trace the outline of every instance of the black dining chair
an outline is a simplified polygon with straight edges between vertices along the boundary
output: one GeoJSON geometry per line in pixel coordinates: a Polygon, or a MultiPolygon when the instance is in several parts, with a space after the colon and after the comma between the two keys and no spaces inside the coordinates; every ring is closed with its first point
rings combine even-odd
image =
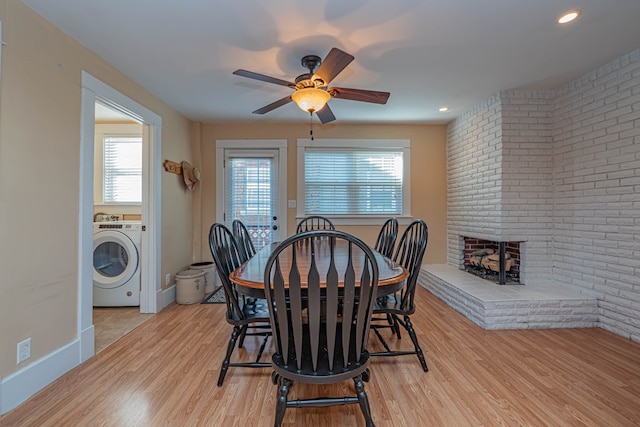
{"type": "Polygon", "coordinates": [[[423,352],[420,346],[410,317],[415,311],[415,304],[414,299],[417,281],[428,240],[428,228],[425,222],[419,219],[412,222],[403,233],[394,254],[393,260],[408,270],[409,274],[401,290],[393,294],[376,299],[372,321],[372,328],[386,351],[382,352],[372,352],[371,356],[396,356],[414,354],[418,357],[423,370],[427,373],[428,369],[423,352]],[[392,350],[380,332],[381,329],[391,329],[400,340],[400,325],[408,332],[414,347],[413,351],[392,350]]]}
{"type": "Polygon", "coordinates": [[[316,407],[358,403],[368,426],[374,426],[368,399],[364,389],[364,382],[369,380],[367,341],[373,304],[378,286],[378,266],[372,250],[357,237],[338,231],[322,230],[301,233],[286,239],[273,251],[266,264],[264,276],[265,290],[275,339],[276,349],[272,357],[273,372],[272,379],[278,386],[274,426],[280,426],[287,408],[316,407]],[[288,394],[295,381],[312,384],[332,384],[350,379],[354,381],[355,391],[353,396],[308,398],[288,401],[288,394]],[[334,249],[337,240],[348,241],[348,259],[334,259],[334,249]],[[330,263],[325,269],[315,262],[315,254],[321,251],[330,251],[330,263]],[[295,252],[300,243],[310,251],[310,263],[296,260],[295,252]],[[286,251],[291,252],[292,260],[290,267],[281,265],[280,255],[286,251]]]}
{"type": "Polygon", "coordinates": [[[237,292],[236,285],[229,279],[229,274],[242,264],[241,256],[232,233],[226,226],[220,223],[215,223],[210,227],[209,240],[210,249],[221,281],[224,289],[226,304],[226,322],[234,326],[227,346],[227,350],[221,368],[217,385],[221,387],[229,367],[240,367],[263,368],[272,366],[267,362],[259,362],[265,349],[271,330],[268,309],[264,298],[254,298],[246,299],[237,292]],[[263,340],[254,362],[230,362],[237,343],[238,348],[243,348],[245,336],[261,336],[263,340]]]}
{"type": "Polygon", "coordinates": [[[374,248],[375,250],[388,258],[391,258],[393,254],[393,250],[396,242],[398,231],[398,222],[396,218],[393,217],[386,220],[379,232],[374,248]]]}
{"type": "Polygon", "coordinates": [[[317,230],[335,230],[333,223],[327,218],[322,216],[316,215],[312,215],[304,218],[298,223],[296,229],[296,233],[300,233],[308,231],[317,230]]]}
{"type": "Polygon", "coordinates": [[[232,222],[232,232],[237,244],[238,248],[240,254],[242,259],[242,263],[246,262],[255,255],[257,251],[254,246],[249,233],[244,223],[241,220],[237,219],[232,222]]]}

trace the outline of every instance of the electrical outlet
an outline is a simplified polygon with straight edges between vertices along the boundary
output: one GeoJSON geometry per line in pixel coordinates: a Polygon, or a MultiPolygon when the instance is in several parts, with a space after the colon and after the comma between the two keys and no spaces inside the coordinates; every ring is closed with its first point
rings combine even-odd
{"type": "Polygon", "coordinates": [[[168,286],[170,285],[171,276],[169,272],[167,275],[166,273],[165,281],[165,285],[168,286]]]}
{"type": "Polygon", "coordinates": [[[24,361],[31,357],[31,338],[27,338],[17,344],[17,365],[24,361]]]}

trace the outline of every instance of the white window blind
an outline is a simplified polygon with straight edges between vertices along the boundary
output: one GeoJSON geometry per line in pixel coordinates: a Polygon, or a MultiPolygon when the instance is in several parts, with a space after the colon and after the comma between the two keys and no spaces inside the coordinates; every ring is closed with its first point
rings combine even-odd
{"type": "Polygon", "coordinates": [[[304,215],[318,214],[329,215],[401,215],[403,211],[403,150],[367,149],[306,148],[304,155],[304,215]]]}
{"type": "Polygon", "coordinates": [[[107,136],[103,138],[104,164],[103,198],[105,203],[141,203],[142,199],[142,138],[135,136],[107,136]]]}

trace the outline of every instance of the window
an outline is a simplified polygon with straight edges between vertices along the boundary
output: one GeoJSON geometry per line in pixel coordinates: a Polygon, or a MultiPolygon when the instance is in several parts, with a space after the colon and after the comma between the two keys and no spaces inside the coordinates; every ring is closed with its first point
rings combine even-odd
{"type": "Polygon", "coordinates": [[[399,217],[409,215],[409,185],[408,178],[409,141],[401,140],[298,140],[298,163],[299,167],[298,192],[298,217],[317,214],[334,217],[367,217],[394,216],[399,217]]]}
{"type": "Polygon", "coordinates": [[[105,203],[141,203],[142,199],[142,138],[137,136],[105,136],[103,139],[103,197],[105,203]]]}

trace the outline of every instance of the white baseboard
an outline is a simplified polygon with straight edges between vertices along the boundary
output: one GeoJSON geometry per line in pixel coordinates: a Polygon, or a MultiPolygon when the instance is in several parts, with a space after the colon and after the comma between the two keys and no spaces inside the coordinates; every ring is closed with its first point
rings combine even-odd
{"type": "Polygon", "coordinates": [[[80,344],[79,340],[75,340],[65,346],[36,361],[3,379],[0,383],[0,415],[7,413],[24,402],[36,393],[64,374],[80,364],[80,344]]]}
{"type": "Polygon", "coordinates": [[[164,290],[159,290],[157,294],[157,308],[158,308],[157,312],[159,312],[170,304],[176,301],[176,288],[175,284],[164,290]]]}
{"type": "Polygon", "coordinates": [[[81,340],[80,341],[81,345],[80,352],[80,362],[82,363],[90,358],[95,355],[95,328],[93,324],[87,328],[80,333],[81,340]]]}

